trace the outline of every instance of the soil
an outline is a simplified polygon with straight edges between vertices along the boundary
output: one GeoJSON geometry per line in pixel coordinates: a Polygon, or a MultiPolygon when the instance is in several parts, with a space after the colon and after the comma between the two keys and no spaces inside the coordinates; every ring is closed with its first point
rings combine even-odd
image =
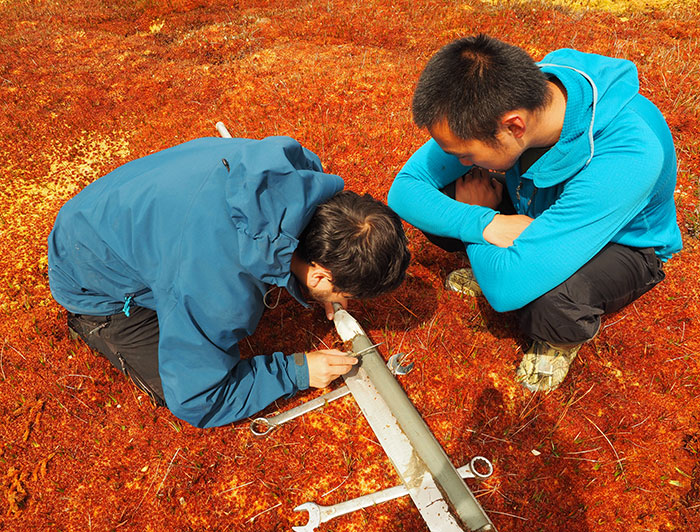
{"type": "MultiPolygon", "coordinates": [[[[385,357],[405,351],[416,368],[400,382],[456,466],[482,454],[494,463],[494,474],[482,482],[467,482],[501,532],[700,531],[700,330],[698,326],[700,238],[700,31],[698,2],[616,2],[614,13],[602,2],[537,2],[285,0],[138,0],[133,2],[0,0],[0,420],[0,530],[279,531],[306,523],[306,514],[292,511],[306,500],[328,505],[396,484],[399,480],[351,396],[279,428],[266,438],[253,438],[246,422],[208,430],[195,429],[152,404],[103,359],[66,334],[65,311],[51,299],[47,277],[46,240],[59,207],[94,179],[128,161],[193,138],[217,135],[213,125],[221,119],[234,136],[290,135],[319,155],[327,171],[343,176],[348,188],[384,199],[394,175],[428,136],[411,123],[412,88],[429,55],[451,39],[482,31],[524,47],[536,59],[559,47],[628,58],[638,65],[642,93],[656,103],[667,118],[676,141],[679,169],[676,199],[685,248],[666,265],[667,280],[632,305],[605,319],[600,337],[583,347],[565,383],[553,393],[532,395],[513,380],[525,343],[513,314],[496,314],[483,299],[457,295],[443,289],[445,275],[465,262],[432,246],[419,232],[407,226],[413,259],[406,282],[396,292],[369,302],[352,302],[350,309],[385,357]]],[[[307,311],[283,293],[278,307],[266,313],[255,334],[240,344],[245,356],[340,345],[320,306],[307,311]]],[[[333,520],[319,531],[424,531],[426,525],[406,497],[333,520]]],[[[269,406],[265,414],[292,407],[321,393],[312,390],[269,406]]]]}

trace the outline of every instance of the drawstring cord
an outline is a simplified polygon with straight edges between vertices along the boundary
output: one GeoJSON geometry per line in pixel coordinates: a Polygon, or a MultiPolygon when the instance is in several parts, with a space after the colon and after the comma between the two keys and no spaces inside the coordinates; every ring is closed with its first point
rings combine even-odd
{"type": "Polygon", "coordinates": [[[126,294],[125,293],[124,304],[122,311],[126,317],[130,317],[130,306],[132,301],[134,297],[138,297],[145,294],[150,291],[150,287],[146,287],[142,289],[132,293],[126,294]]]}
{"type": "Polygon", "coordinates": [[[128,318],[130,315],[130,305],[133,298],[134,297],[130,295],[125,297],[125,302],[122,311],[128,318]]]}
{"type": "Polygon", "coordinates": [[[275,305],[269,305],[267,301],[268,295],[276,288],[278,288],[276,286],[272,286],[264,295],[263,299],[263,303],[265,307],[271,310],[276,308],[278,306],[280,299],[282,291],[283,290],[279,289],[277,297],[277,299],[274,304],[275,305]]]}
{"type": "Polygon", "coordinates": [[[595,150],[594,137],[594,125],[598,100],[598,90],[596,85],[592,78],[585,72],[576,68],[566,65],[562,65],[550,63],[536,63],[540,67],[557,67],[570,69],[584,77],[590,84],[592,91],[591,118],[588,130],[588,137],[590,149],[590,154],[584,166],[586,168],[593,158],[595,150]]]}

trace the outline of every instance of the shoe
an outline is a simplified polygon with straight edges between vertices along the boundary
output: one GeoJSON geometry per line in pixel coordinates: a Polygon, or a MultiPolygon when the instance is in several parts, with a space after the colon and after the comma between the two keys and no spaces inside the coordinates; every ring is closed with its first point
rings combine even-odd
{"type": "Polygon", "coordinates": [[[445,284],[446,289],[474,297],[483,295],[483,293],[475,278],[471,268],[463,268],[451,272],[447,276],[445,284]]]}
{"type": "Polygon", "coordinates": [[[70,327],[68,327],[68,330],[69,338],[73,340],[76,340],[80,338],[80,336],[75,330],[70,327]]]}
{"type": "Polygon", "coordinates": [[[582,344],[566,347],[557,347],[545,342],[535,341],[525,353],[516,373],[517,378],[525,388],[533,392],[540,391],[549,391],[558,387],[567,375],[570,367],[582,344]]]}

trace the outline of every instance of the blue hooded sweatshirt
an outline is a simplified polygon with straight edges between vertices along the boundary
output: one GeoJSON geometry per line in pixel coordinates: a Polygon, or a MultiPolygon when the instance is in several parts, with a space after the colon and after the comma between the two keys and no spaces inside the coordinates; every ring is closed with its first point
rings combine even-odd
{"type": "Polygon", "coordinates": [[[682,247],[673,195],[676,181],[676,157],[671,133],[660,111],[640,94],[636,67],[629,61],[564,49],[549,53],[538,65],[546,75],[559,79],[567,91],[567,105],[560,139],[525,172],[521,172],[519,163],[506,172],[506,188],[518,213],[535,218],[509,248],[501,248],[484,241],[483,231],[497,213],[493,209],[456,202],[438,190],[459,178],[467,170],[455,156],[446,154],[432,138],[410,158],[395,179],[388,195],[389,206],[408,222],[429,233],[458,239],[464,242],[476,278],[490,304],[499,312],[521,308],[566,280],[610,242],[638,248],[653,247],[658,257],[665,261],[682,247]]]}
{"type": "Polygon", "coordinates": [[[51,291],[56,301],[75,314],[112,315],[130,304],[156,310],[160,329],[158,363],[167,406],[176,416],[198,427],[218,426],[251,416],[282,396],[288,397],[309,386],[307,364],[295,365],[294,356],[280,353],[241,360],[237,343],[255,331],[264,309],[264,298],[270,284],[285,288],[305,306],[297,279],[290,273],[291,259],[299,237],[318,205],[343,188],[341,177],[323,173],[319,158],[289,137],[273,137],[262,140],[206,138],[194,140],[128,163],[89,185],[61,208],[49,240],[49,276],[51,291]]]}

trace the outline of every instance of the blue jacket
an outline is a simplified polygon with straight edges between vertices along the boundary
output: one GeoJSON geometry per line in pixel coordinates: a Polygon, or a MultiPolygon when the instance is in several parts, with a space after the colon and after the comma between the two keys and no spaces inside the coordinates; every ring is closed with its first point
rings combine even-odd
{"type": "Polygon", "coordinates": [[[460,239],[464,242],[476,278],[489,302],[497,311],[508,311],[522,307],[566,280],[610,242],[641,248],[652,247],[663,261],[682,248],[673,195],[676,181],[676,160],[673,142],[668,126],[658,109],[640,94],[636,67],[629,61],[563,49],[548,54],[539,65],[543,72],[560,80],[567,90],[567,108],[559,141],[522,174],[518,163],[506,173],[506,187],[518,213],[532,216],[534,220],[509,248],[502,248],[486,243],[482,233],[496,213],[493,209],[458,203],[437,190],[464,174],[467,169],[454,156],[445,154],[432,138],[412,156],[395,179],[388,196],[389,206],[408,222],[429,233],[460,239]]]}
{"type": "Polygon", "coordinates": [[[305,306],[296,278],[289,271],[298,237],[318,205],[344,187],[340,177],[323,173],[318,157],[289,137],[273,137],[262,140],[208,138],[194,140],[128,163],[89,185],[61,208],[49,240],[49,278],[53,297],[73,314],[108,315],[121,312],[129,296],[131,304],[156,310],[159,324],[159,369],[168,408],[177,416],[195,426],[206,427],[226,424],[253,415],[280,397],[308,388],[308,365],[295,365],[293,356],[280,353],[241,360],[237,343],[254,332],[264,309],[263,298],[270,284],[285,288],[305,306]]]}

